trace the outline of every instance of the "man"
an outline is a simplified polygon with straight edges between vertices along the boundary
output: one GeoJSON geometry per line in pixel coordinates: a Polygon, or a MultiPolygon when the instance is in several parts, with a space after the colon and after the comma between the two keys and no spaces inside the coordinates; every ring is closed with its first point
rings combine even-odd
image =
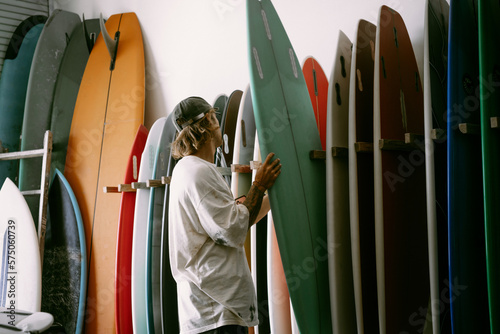
{"type": "Polygon", "coordinates": [[[213,163],[216,150],[222,143],[222,135],[214,108],[200,97],[190,97],[180,102],[174,109],[174,123],[179,133],[171,148],[174,158],[181,159],[174,168],[170,189],[169,216],[169,247],[172,273],[177,283],[179,318],[181,333],[242,334],[248,332],[248,328],[258,324],[257,300],[243,245],[249,228],[269,211],[270,207],[265,191],[271,187],[281,172],[281,165],[279,159],[272,160],[274,153],[269,154],[256,173],[255,180],[242,204],[237,203],[233,198],[231,191],[213,163]]]}

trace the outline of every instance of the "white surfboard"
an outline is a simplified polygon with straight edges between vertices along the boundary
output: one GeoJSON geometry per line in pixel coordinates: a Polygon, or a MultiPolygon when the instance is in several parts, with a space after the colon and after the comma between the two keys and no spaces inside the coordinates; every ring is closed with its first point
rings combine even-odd
{"type": "Polygon", "coordinates": [[[338,43],[333,67],[329,81],[326,143],[327,217],[327,239],[330,252],[328,257],[329,265],[330,295],[333,333],[354,333],[356,329],[356,317],[354,296],[351,247],[349,201],[349,164],[348,155],[333,157],[332,148],[348,149],[348,142],[349,89],[350,85],[351,59],[351,41],[343,32],[339,31],[338,43]]]}
{"type": "MultiPolygon", "coordinates": [[[[431,63],[435,58],[444,63],[447,52],[447,42],[446,38],[441,39],[443,48],[431,48],[430,33],[434,34],[434,41],[438,40],[435,34],[436,26],[440,24],[438,31],[444,36],[448,36],[448,25],[449,5],[446,0],[426,0],[424,32],[424,61],[423,65],[424,71],[424,120],[426,179],[427,222],[428,234],[429,265],[432,319],[433,334],[441,333],[441,315],[444,309],[441,309],[440,284],[439,276],[443,277],[446,273],[439,273],[439,257],[443,258],[443,254],[439,254],[438,244],[443,241],[439,237],[439,221],[437,211],[438,200],[436,195],[439,191],[436,187],[436,175],[444,174],[438,170],[447,167],[436,165],[435,156],[439,152],[446,151],[446,142],[442,140],[436,143],[442,147],[436,146],[432,137],[432,130],[435,126],[435,117],[439,117],[446,109],[446,103],[440,104],[446,101],[446,80],[442,81],[435,87],[431,84],[436,84],[436,80],[431,80],[431,72],[437,78],[446,78],[446,66],[438,67],[431,63]],[[433,115],[433,92],[439,96],[434,96],[435,110],[433,115]],[[431,23],[435,29],[431,31],[431,23]]],[[[442,211],[446,210],[446,205],[441,205],[442,211]]],[[[445,126],[445,120],[437,118],[445,126]]],[[[441,163],[445,160],[446,153],[444,153],[441,163]]]]}
{"type": "MultiPolygon", "coordinates": [[[[242,96],[240,104],[235,133],[233,153],[233,164],[238,165],[236,164],[248,165],[253,154],[253,148],[254,144],[253,139],[255,135],[251,135],[252,139],[251,145],[247,145],[247,132],[249,131],[248,126],[243,120],[244,114],[247,119],[250,112],[253,118],[253,110],[250,92],[250,87],[248,84],[242,96]],[[247,151],[251,149],[252,154],[249,156],[247,151]],[[244,145],[242,142],[243,138],[244,145]]],[[[247,194],[251,186],[252,178],[251,174],[232,172],[231,181],[231,189],[234,199],[247,194]]],[[[251,256],[251,233],[248,233],[245,242],[245,252],[248,264],[252,271],[251,256]]],[[[253,131],[255,134],[255,121],[253,121],[253,131]]]]}
{"type": "Polygon", "coordinates": [[[376,26],[366,21],[359,20],[356,35],[353,44],[350,75],[348,152],[349,158],[349,195],[353,278],[356,315],[357,333],[364,333],[365,329],[378,328],[375,256],[375,242],[373,233],[375,226],[373,200],[373,154],[356,152],[354,143],[363,141],[368,142],[373,142],[373,78],[374,54],[376,26]],[[372,237],[371,243],[362,238],[372,237]],[[362,126],[364,131],[356,132],[362,126]],[[371,314],[364,314],[367,308],[371,314]],[[366,266],[367,262],[372,264],[372,267],[366,266]],[[369,288],[363,292],[363,286],[369,288]],[[361,117],[360,124],[356,121],[361,117]]]}
{"type": "MultiPolygon", "coordinates": [[[[146,260],[149,205],[150,189],[137,189],[134,219],[133,241],[132,248],[131,289],[132,311],[132,320],[135,333],[143,333],[147,332],[146,284],[146,277],[145,273],[146,267],[146,260]]],[[[145,182],[152,178],[155,158],[163,129],[167,118],[161,116],[153,125],[149,133],[143,153],[141,157],[141,162],[139,171],[138,182],[145,182]]]]}
{"type": "Polygon", "coordinates": [[[7,177],[0,191],[0,249],[2,255],[0,273],[0,307],[25,310],[31,312],[39,312],[41,305],[41,266],[38,240],[33,219],[28,206],[23,196],[15,184],[7,177]]]}
{"type": "MultiPolygon", "coordinates": [[[[241,99],[236,128],[235,133],[233,155],[233,164],[237,164],[248,165],[253,156],[254,148],[254,140],[256,132],[255,120],[253,114],[253,108],[250,87],[248,84],[241,99]]],[[[238,197],[247,194],[251,186],[252,178],[251,174],[240,173],[232,172],[231,187],[234,197],[238,197]]]]}
{"type": "Polygon", "coordinates": [[[268,244],[267,251],[268,273],[268,286],[269,306],[271,333],[292,333],[291,316],[292,309],[284,271],[279,250],[271,210],[268,214],[268,244]]]}

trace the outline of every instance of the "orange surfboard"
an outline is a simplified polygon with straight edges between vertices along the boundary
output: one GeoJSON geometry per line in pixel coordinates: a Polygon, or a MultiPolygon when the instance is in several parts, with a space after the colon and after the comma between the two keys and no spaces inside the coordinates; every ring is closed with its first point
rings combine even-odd
{"type": "Polygon", "coordinates": [[[328,80],[322,68],[319,64],[316,59],[312,57],[308,57],[304,62],[302,69],[307,86],[309,95],[310,96],[320,136],[322,147],[324,151],[326,147],[326,129],[327,119],[328,97],[328,80]]]}
{"type": "Polygon", "coordinates": [[[120,196],[103,193],[103,186],[115,186],[123,182],[129,155],[138,127],[143,123],[144,113],[145,79],[144,54],[142,35],[138,19],[134,13],[112,15],[106,22],[106,30],[117,42],[116,52],[109,53],[101,32],[90,55],[81,84],[75,108],[69,139],[65,170],[65,175],[72,186],[79,203],[84,224],[87,247],[88,269],[88,282],[85,327],[85,333],[115,333],[114,276],[116,252],[117,229],[120,205],[120,196]],[[111,69],[111,54],[115,54],[114,68],[111,69]]]}

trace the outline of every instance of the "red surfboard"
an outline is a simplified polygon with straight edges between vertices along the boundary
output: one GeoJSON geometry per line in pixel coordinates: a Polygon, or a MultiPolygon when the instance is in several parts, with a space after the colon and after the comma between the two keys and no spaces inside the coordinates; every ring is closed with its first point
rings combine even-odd
{"type": "MultiPolygon", "coordinates": [[[[116,333],[133,333],[131,301],[131,273],[133,232],[136,192],[122,192],[121,196],[120,211],[118,224],[115,275],[115,305],[116,309],[115,313],[116,333]]],[[[138,176],[141,157],[147,140],[148,130],[141,124],[135,138],[128,161],[124,184],[130,184],[138,181],[138,176]]]]}
{"type": "Polygon", "coordinates": [[[313,107],[323,150],[326,148],[326,123],[327,117],[328,95],[328,80],[322,68],[317,61],[317,60],[312,57],[307,57],[303,65],[302,69],[313,107]]]}

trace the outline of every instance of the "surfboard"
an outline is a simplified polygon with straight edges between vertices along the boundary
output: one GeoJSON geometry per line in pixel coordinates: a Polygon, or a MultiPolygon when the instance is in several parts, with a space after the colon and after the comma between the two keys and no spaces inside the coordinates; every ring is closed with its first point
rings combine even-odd
{"type": "Polygon", "coordinates": [[[415,318],[415,310],[426,309],[430,299],[425,188],[425,155],[419,146],[405,145],[406,133],[423,136],[424,132],[423,105],[423,94],[419,73],[410,39],[403,20],[399,13],[386,6],[382,6],[379,13],[375,47],[374,86],[374,127],[373,131],[374,157],[375,223],[377,282],[380,333],[398,333],[402,331],[415,331],[425,329],[426,315],[417,317],[419,322],[408,320],[415,318]],[[387,141],[396,141],[403,145],[403,149],[387,146],[387,141]]]}
{"type": "MultiPolygon", "coordinates": [[[[54,97],[54,92],[61,64],[68,45],[67,38],[73,31],[75,27],[81,24],[81,20],[77,14],[58,9],[51,14],[40,35],[33,57],[27,89],[21,136],[21,151],[38,149],[42,148],[45,131],[50,129],[52,114],[52,105],[54,97]]],[[[43,158],[22,159],[19,164],[19,189],[23,191],[40,189],[41,181],[42,159],[43,158]]],[[[39,210],[39,196],[27,196],[26,200],[36,223],[38,224],[39,210]]]]}
{"type": "MultiPolygon", "coordinates": [[[[339,31],[337,48],[332,71],[330,75],[330,85],[327,92],[327,113],[325,122],[326,132],[325,144],[326,152],[326,174],[327,190],[326,194],[327,206],[327,233],[328,244],[332,246],[332,252],[328,259],[331,309],[332,313],[332,326],[334,332],[343,333],[352,333],[356,331],[356,318],[354,294],[351,246],[349,204],[349,161],[346,152],[348,145],[349,95],[351,64],[351,50],[352,44],[348,37],[341,31],[339,31]],[[333,154],[335,149],[344,150],[344,154],[333,154]]],[[[320,73],[317,63],[315,72],[320,73]]],[[[319,126],[320,136],[322,131],[320,122],[319,126]]],[[[322,77],[315,73],[314,77],[322,77]]],[[[317,94],[315,99],[320,99],[317,94]]],[[[311,87],[308,91],[311,95],[311,87]]],[[[327,82],[325,77],[323,82],[327,82]]]]}
{"type": "MultiPolygon", "coordinates": [[[[230,96],[223,114],[222,119],[221,127],[223,143],[221,147],[222,156],[219,152],[216,156],[216,165],[220,167],[230,167],[233,162],[233,158],[234,142],[236,127],[240,104],[243,93],[241,90],[235,90],[230,96]]],[[[229,186],[231,185],[231,176],[229,175],[224,176],[224,177],[229,186]]]]}
{"type": "Polygon", "coordinates": [[[498,174],[500,170],[500,132],[499,128],[500,110],[500,95],[498,91],[500,80],[500,53],[491,45],[498,45],[500,40],[496,33],[499,27],[498,19],[500,15],[500,4],[494,1],[480,0],[478,4],[479,38],[479,74],[482,79],[480,83],[481,115],[481,127],[484,199],[486,256],[490,325],[491,333],[500,333],[500,320],[498,316],[500,312],[500,288],[499,284],[500,278],[500,252],[498,245],[498,238],[500,231],[498,224],[500,220],[500,209],[498,205],[500,201],[500,178],[498,174]],[[491,87],[494,82],[497,88],[491,87]]]}
{"type": "MultiPolygon", "coordinates": [[[[240,102],[240,107],[237,120],[236,125],[232,163],[236,165],[250,165],[254,155],[254,146],[256,130],[255,125],[255,120],[251,98],[250,85],[247,85],[240,102]]],[[[247,194],[252,184],[252,173],[246,173],[232,172],[231,179],[231,189],[234,199],[247,194]]],[[[245,242],[245,252],[248,264],[251,270],[251,233],[248,233],[245,242]]]]}
{"type": "Polygon", "coordinates": [[[44,332],[49,329],[54,321],[53,315],[43,312],[28,312],[23,310],[0,307],[0,326],[2,329],[2,333],[7,334],[14,333],[39,333],[44,332]]]}
{"type": "MultiPolygon", "coordinates": [[[[121,197],[120,208],[117,232],[117,239],[115,273],[115,309],[116,307],[115,319],[116,333],[133,333],[133,327],[132,323],[131,278],[132,256],[132,248],[134,225],[134,218],[136,199],[136,192],[122,192],[121,197]]],[[[142,125],[140,125],[136,134],[129,157],[123,183],[129,185],[133,182],[138,182],[139,168],[141,164],[141,159],[148,135],[148,130],[142,125]]]]}
{"type": "MultiPolygon", "coordinates": [[[[150,191],[147,234],[146,257],[146,289],[147,325],[148,333],[161,333],[163,328],[162,317],[162,301],[161,288],[162,286],[160,277],[161,273],[161,257],[163,253],[161,248],[164,204],[165,202],[165,185],[157,187],[152,187],[150,191]]],[[[170,113],[164,124],[155,156],[152,178],[156,180],[160,180],[162,176],[166,176],[170,162],[170,145],[174,138],[176,131],[173,121],[174,114],[170,113]]],[[[175,284],[172,289],[177,289],[175,284]]],[[[178,312],[171,312],[175,314],[178,312]]]]}
{"type": "Polygon", "coordinates": [[[362,143],[369,145],[373,143],[373,101],[374,65],[376,29],[376,25],[364,20],[359,20],[353,47],[350,73],[349,114],[348,126],[349,182],[349,196],[353,279],[357,326],[358,332],[378,333],[379,324],[378,316],[377,280],[375,249],[374,184],[373,152],[363,152],[357,148],[362,143]]]}
{"type": "Polygon", "coordinates": [[[227,166],[231,166],[233,159],[234,141],[235,135],[238,115],[241,101],[243,93],[241,90],[235,90],[231,95],[228,102],[225,120],[224,122],[223,141],[222,149],[224,156],[225,161],[227,166]]]}
{"type": "Polygon", "coordinates": [[[47,229],[45,239],[43,268],[42,275],[42,299],[41,310],[54,316],[55,321],[63,326],[67,333],[82,333],[85,311],[85,305],[87,282],[87,268],[84,227],[78,203],[70,185],[62,173],[56,168],[49,191],[47,229]]]}
{"type": "Polygon", "coordinates": [[[32,312],[39,312],[41,303],[41,269],[38,239],[33,220],[26,202],[22,194],[13,182],[7,177],[0,190],[0,248],[2,252],[2,259],[0,271],[0,307],[20,309],[32,312]]]}
{"type": "MultiPolygon", "coordinates": [[[[20,23],[14,32],[8,45],[4,60],[0,82],[0,120],[0,139],[2,148],[1,152],[5,151],[16,152],[20,150],[20,142],[21,130],[23,121],[25,101],[27,88],[32,61],[38,40],[47,17],[43,16],[31,16],[20,23]]],[[[10,161],[0,161],[0,183],[3,183],[7,177],[17,183],[18,179],[19,160],[12,160],[10,161]]]]}
{"type": "MultiPolygon", "coordinates": [[[[270,298],[268,294],[268,280],[267,247],[268,243],[267,232],[268,217],[266,215],[252,226],[247,236],[247,241],[250,237],[250,266],[252,278],[253,279],[257,295],[258,311],[259,324],[253,328],[256,334],[263,333],[268,333],[271,331],[270,326],[269,304],[270,298]]],[[[255,118],[253,117],[253,138],[254,140],[253,161],[262,162],[259,143],[255,127],[255,118]]],[[[247,108],[243,110],[246,113],[250,112],[253,116],[253,107],[250,101],[249,109],[247,108]]],[[[255,168],[251,174],[251,182],[254,182],[257,171],[255,168]]],[[[246,99],[252,97],[247,94],[246,99]]],[[[245,116],[245,118],[251,118],[252,116],[245,116]]],[[[245,124],[240,122],[240,125],[245,124]]]]}
{"type": "MultiPolygon", "coordinates": [[[[254,160],[254,144],[256,131],[251,98],[250,85],[247,85],[240,102],[240,106],[236,123],[236,127],[234,141],[233,157],[232,162],[235,165],[250,165],[250,161],[254,160]]],[[[252,181],[252,173],[242,173],[233,171],[231,175],[231,188],[234,198],[246,195],[251,187],[252,181]]],[[[252,235],[255,234],[251,229],[246,237],[244,245],[246,258],[255,283],[257,278],[256,269],[252,264],[253,249],[252,246],[252,235]]],[[[259,302],[259,292],[262,292],[261,289],[257,289],[257,299],[259,307],[259,317],[263,314],[267,314],[267,305],[261,305],[259,302]]],[[[259,319],[259,326],[268,324],[268,320],[264,319],[261,322],[259,319]]],[[[256,328],[253,327],[248,330],[250,334],[256,332],[256,328]]]]}
{"type": "MultiPolygon", "coordinates": [[[[234,139],[233,158],[231,163],[238,165],[250,165],[250,161],[252,161],[254,156],[255,136],[256,132],[254,112],[253,114],[252,96],[250,89],[250,85],[248,85],[245,90],[241,98],[234,139]]],[[[252,184],[252,173],[239,173],[233,172],[231,180],[231,189],[235,198],[242,196],[247,194],[252,184]]]]}
{"type": "Polygon", "coordinates": [[[490,332],[488,304],[485,250],[484,210],[481,146],[481,135],[460,132],[460,124],[470,124],[478,126],[480,122],[479,75],[477,24],[464,25],[464,22],[477,22],[477,1],[454,1],[450,3],[449,26],[448,73],[448,111],[447,138],[448,160],[448,220],[449,254],[449,292],[452,328],[453,333],[490,332]]]}
{"type": "Polygon", "coordinates": [[[268,221],[267,224],[268,231],[267,238],[267,255],[268,277],[269,314],[270,322],[270,333],[292,333],[291,316],[291,309],[290,298],[287,286],[285,273],[283,268],[272,217],[272,212],[269,212],[267,216],[268,221]]]}
{"type": "MultiPolygon", "coordinates": [[[[170,331],[179,332],[178,310],[177,303],[177,286],[172,274],[170,265],[169,248],[168,219],[169,197],[170,184],[165,184],[165,193],[163,206],[161,236],[160,281],[161,317],[163,334],[170,331]]],[[[168,161],[168,165],[165,176],[170,177],[177,162],[172,156],[170,150],[164,158],[168,161]]],[[[164,138],[161,138],[168,147],[176,139],[176,129],[168,128],[164,138]]]]}
{"type": "Polygon", "coordinates": [[[314,57],[310,56],[305,59],[302,66],[302,69],[315,115],[317,125],[319,132],[323,151],[326,147],[327,127],[327,117],[329,86],[328,80],[322,68],[318,62],[314,57]]]}
{"type": "MultiPolygon", "coordinates": [[[[224,126],[229,98],[226,94],[221,94],[216,97],[216,98],[214,102],[213,107],[218,109],[216,116],[219,122],[220,127],[221,129],[222,134],[224,130],[224,126]]],[[[217,148],[217,149],[214,156],[214,160],[216,164],[219,168],[221,163],[217,164],[221,159],[218,155],[222,155],[222,148],[217,148]]]]}
{"type": "Polygon", "coordinates": [[[97,39],[87,63],[75,107],[68,145],[65,169],[65,175],[72,186],[79,203],[85,228],[87,246],[88,270],[88,285],[85,329],[86,333],[112,332],[115,326],[114,287],[114,276],[116,252],[116,239],[120,202],[120,197],[103,193],[103,187],[123,183],[129,154],[139,125],[143,123],[145,86],[144,65],[144,49],[139,21],[134,13],[112,15],[107,21],[105,27],[97,39]],[[116,56],[112,61],[103,37],[104,31],[116,37],[117,43],[116,56]]]}
{"type": "Polygon", "coordinates": [[[225,117],[224,113],[226,109],[226,106],[228,102],[229,98],[226,94],[221,94],[216,97],[216,98],[213,105],[214,108],[218,108],[217,118],[221,127],[222,132],[223,130],[223,119],[225,119],[225,117]]]}
{"type": "Polygon", "coordinates": [[[442,302],[440,292],[445,291],[448,278],[448,239],[447,216],[447,167],[446,138],[447,86],[448,29],[449,5],[446,0],[428,0],[425,13],[424,38],[424,113],[426,168],[426,186],[429,259],[430,286],[433,334],[451,333],[451,326],[449,310],[449,303],[442,302]]]}
{"type": "MultiPolygon", "coordinates": [[[[132,248],[131,292],[132,308],[132,318],[133,328],[135,333],[147,333],[146,282],[146,265],[147,243],[148,221],[149,207],[150,189],[146,188],[139,188],[136,192],[136,199],[134,215],[134,222],[132,248]]],[[[145,184],[148,180],[153,179],[154,163],[162,132],[167,118],[161,117],[155,121],[150,130],[147,139],[144,150],[141,157],[141,161],[138,178],[138,182],[145,184]]]]}
{"type": "Polygon", "coordinates": [[[285,168],[269,192],[270,200],[278,241],[285,270],[292,272],[287,278],[290,295],[300,331],[306,333],[331,333],[332,327],[330,306],[329,295],[328,262],[328,253],[326,237],[325,162],[309,160],[310,150],[321,150],[321,144],[312,106],[308,96],[307,87],[295,53],[278,16],[270,1],[247,0],[248,26],[248,44],[252,97],[259,141],[262,157],[274,151],[285,168]],[[292,271],[297,265],[299,270],[292,271]]]}
{"type": "Polygon", "coordinates": [[[90,52],[87,46],[87,37],[91,39],[90,35],[97,37],[100,32],[99,19],[84,20],[81,24],[76,25],[71,33],[70,38],[60,65],[59,71],[54,89],[54,94],[51,109],[51,118],[48,129],[52,130],[53,138],[53,146],[51,158],[51,175],[53,175],[56,168],[64,172],[68,139],[76,101],[80,85],[90,52]]]}

